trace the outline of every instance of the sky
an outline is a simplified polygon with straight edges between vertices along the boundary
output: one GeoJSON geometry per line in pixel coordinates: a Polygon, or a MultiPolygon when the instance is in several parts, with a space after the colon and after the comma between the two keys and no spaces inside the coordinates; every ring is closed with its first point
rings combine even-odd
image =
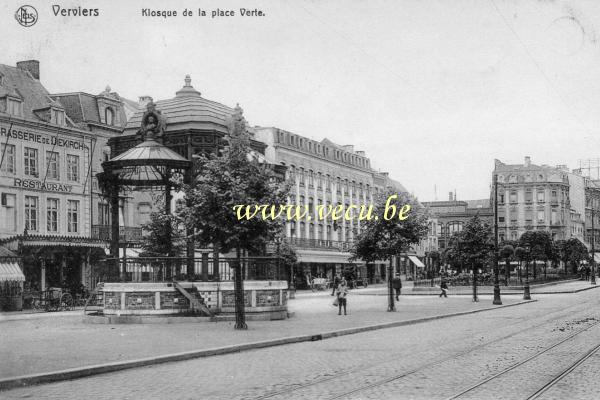
{"type": "Polygon", "coordinates": [[[456,191],[458,200],[488,198],[495,158],[507,163],[523,163],[524,156],[530,156],[534,164],[579,166],[580,159],[600,159],[600,1],[520,0],[349,0],[207,1],[203,0],[165,1],[22,1],[4,0],[0,5],[0,63],[14,65],[20,60],[39,59],[42,83],[52,93],[80,91],[98,94],[108,85],[122,96],[136,101],[140,95],[150,95],[156,100],[171,98],[182,87],[185,74],[191,75],[193,85],[206,98],[234,107],[239,102],[250,125],[273,126],[317,140],[325,138],[365,151],[375,169],[386,171],[422,201],[447,200],[449,191],[456,191]],[[39,17],[35,26],[19,26],[13,14],[23,3],[35,7],[39,17]],[[54,15],[53,4],[62,8],[98,8],[98,17],[54,15]],[[143,9],[177,11],[177,17],[142,16],[143,9]],[[240,16],[240,8],[261,10],[265,16],[240,16]],[[210,17],[216,9],[235,11],[235,16],[210,17]],[[181,15],[186,7],[195,14],[189,17],[181,15]],[[204,17],[197,16],[199,7],[208,14],[204,17]]]}

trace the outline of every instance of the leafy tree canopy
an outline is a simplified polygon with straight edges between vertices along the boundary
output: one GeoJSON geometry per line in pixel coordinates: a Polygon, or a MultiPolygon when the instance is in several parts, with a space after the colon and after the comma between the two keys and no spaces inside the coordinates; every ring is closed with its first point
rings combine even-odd
{"type": "Polygon", "coordinates": [[[405,193],[398,194],[390,190],[377,196],[373,207],[373,215],[377,217],[364,222],[364,229],[357,237],[350,251],[352,255],[351,259],[361,259],[367,262],[373,262],[377,260],[386,260],[393,256],[397,256],[409,250],[410,246],[419,243],[427,234],[428,229],[427,216],[425,210],[416,200],[405,193]],[[410,205],[411,209],[406,219],[401,220],[397,216],[389,219],[383,218],[386,204],[390,207],[394,205],[398,211],[405,205],[410,205]],[[392,199],[394,195],[398,197],[392,199]]]}
{"type": "Polygon", "coordinates": [[[239,221],[233,207],[240,205],[278,205],[286,203],[289,187],[278,180],[270,165],[259,162],[250,146],[250,140],[241,108],[236,107],[236,111],[229,124],[230,133],[227,137],[228,145],[220,155],[199,156],[195,161],[194,169],[195,175],[192,184],[184,188],[188,206],[183,208],[182,215],[186,222],[196,229],[196,238],[202,245],[217,244],[222,251],[228,251],[235,248],[257,251],[268,241],[281,231],[283,223],[282,219],[263,219],[258,217],[239,221]]]}

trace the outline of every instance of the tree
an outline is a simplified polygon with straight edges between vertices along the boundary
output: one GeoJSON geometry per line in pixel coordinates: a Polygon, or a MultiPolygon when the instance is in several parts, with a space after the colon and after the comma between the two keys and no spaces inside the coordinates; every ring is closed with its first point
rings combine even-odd
{"type": "Polygon", "coordinates": [[[459,259],[461,263],[471,267],[473,271],[473,301],[478,301],[476,285],[477,275],[477,269],[484,266],[490,259],[493,254],[494,248],[494,242],[491,228],[487,223],[483,223],[477,214],[468,221],[462,231],[452,236],[450,240],[450,246],[454,248],[455,256],[459,259]]]}
{"type": "Polygon", "coordinates": [[[554,242],[555,252],[555,256],[558,261],[563,263],[564,265],[564,269],[566,275],[568,273],[567,268],[568,264],[568,260],[567,241],[563,239],[561,239],[554,242]]]}
{"type": "Polygon", "coordinates": [[[433,284],[436,273],[436,271],[439,271],[439,261],[441,257],[440,253],[439,252],[434,250],[429,253],[429,257],[431,261],[431,272],[430,270],[431,276],[431,285],[433,288],[433,284]]]}
{"type": "Polygon", "coordinates": [[[576,238],[571,238],[566,241],[566,250],[565,248],[566,255],[566,259],[571,263],[572,267],[572,272],[575,273],[577,272],[581,262],[589,259],[588,251],[584,244],[576,238]]]}
{"type": "MultiPolygon", "coordinates": [[[[553,257],[554,252],[553,248],[552,239],[550,233],[545,231],[527,231],[521,235],[519,241],[521,247],[528,248],[530,253],[529,255],[530,259],[537,260],[541,260],[545,262],[553,257]]],[[[535,262],[533,271],[534,279],[538,276],[535,262]]]]}
{"type": "Polygon", "coordinates": [[[514,257],[518,260],[519,264],[519,272],[518,277],[519,275],[519,280],[522,284],[522,276],[521,272],[522,266],[522,261],[526,259],[527,257],[527,252],[524,248],[519,245],[515,249],[514,257]]]}
{"type": "Polygon", "coordinates": [[[170,257],[181,254],[185,247],[185,240],[182,229],[180,229],[181,221],[177,216],[170,214],[165,214],[163,210],[160,212],[152,212],[148,223],[142,225],[142,228],[147,234],[143,236],[141,248],[144,250],[141,256],[154,257],[170,257]]]}
{"type": "Polygon", "coordinates": [[[411,246],[419,243],[421,239],[426,237],[428,230],[428,219],[424,209],[416,200],[405,193],[398,194],[389,190],[376,198],[373,207],[374,218],[365,221],[364,228],[356,239],[350,251],[352,260],[361,259],[367,262],[373,262],[377,260],[389,260],[390,266],[388,277],[388,311],[395,311],[394,299],[392,287],[392,258],[407,252],[411,246]],[[386,208],[396,207],[396,210],[400,210],[406,205],[410,206],[410,212],[407,219],[401,219],[396,216],[389,218],[383,218],[386,208]]]}
{"type": "Polygon", "coordinates": [[[500,251],[500,257],[504,259],[505,261],[505,286],[508,286],[508,284],[510,273],[510,262],[515,252],[514,246],[506,242],[500,251]]]}
{"type": "Polygon", "coordinates": [[[216,154],[196,157],[192,183],[184,188],[188,202],[182,211],[183,218],[196,230],[196,240],[204,245],[212,244],[216,259],[220,251],[227,252],[235,249],[238,260],[235,267],[236,329],[247,329],[243,307],[243,290],[241,256],[242,251],[258,252],[282,230],[282,218],[264,218],[260,215],[250,218],[239,218],[236,206],[253,206],[266,205],[277,207],[286,203],[289,187],[278,179],[270,165],[260,162],[250,146],[250,137],[247,131],[241,108],[237,106],[229,124],[228,145],[220,155],[216,154]]]}

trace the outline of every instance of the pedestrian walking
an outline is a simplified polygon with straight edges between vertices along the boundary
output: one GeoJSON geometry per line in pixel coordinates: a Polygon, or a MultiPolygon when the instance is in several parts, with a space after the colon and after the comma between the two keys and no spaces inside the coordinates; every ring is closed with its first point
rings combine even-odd
{"type": "Polygon", "coordinates": [[[446,281],[443,279],[442,278],[440,285],[441,292],[439,296],[440,298],[443,296],[447,298],[447,294],[448,288],[446,281]]]}
{"type": "Polygon", "coordinates": [[[589,281],[590,279],[591,270],[589,266],[588,268],[586,265],[586,271],[585,269],[586,276],[586,280],[589,281]]]}
{"type": "Polygon", "coordinates": [[[399,295],[401,294],[402,282],[400,276],[397,276],[393,278],[392,282],[392,286],[395,291],[396,296],[396,300],[399,300],[399,295]]]}
{"type": "Polygon", "coordinates": [[[332,287],[332,291],[331,296],[334,296],[337,289],[341,281],[341,278],[339,274],[336,274],[334,279],[332,287]]]}
{"type": "Polygon", "coordinates": [[[342,278],[337,288],[337,293],[338,307],[339,307],[338,311],[338,315],[341,315],[342,308],[342,306],[344,311],[344,315],[346,315],[347,299],[348,289],[346,279],[342,278]]]}

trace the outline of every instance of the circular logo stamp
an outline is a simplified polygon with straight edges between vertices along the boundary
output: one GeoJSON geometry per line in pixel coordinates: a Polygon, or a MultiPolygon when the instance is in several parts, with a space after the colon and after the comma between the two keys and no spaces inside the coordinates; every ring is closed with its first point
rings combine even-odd
{"type": "Polygon", "coordinates": [[[25,27],[29,27],[34,25],[38,19],[38,15],[37,11],[33,6],[27,5],[23,5],[17,9],[15,14],[15,18],[19,24],[25,27]]]}

